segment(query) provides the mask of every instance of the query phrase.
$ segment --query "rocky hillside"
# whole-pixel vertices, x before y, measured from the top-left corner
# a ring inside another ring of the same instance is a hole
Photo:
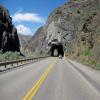
[[[64,48],[65,54],[71,58],[79,60],[82,62],[91,64],[95,65],[100,66],[100,1],[98,0],[70,0],[70,2],[64,4],[52,11],[47,20],[45,26],[38,31],[37,30],[36,34],[30,41],[27,45],[31,47],[31,49],[36,50],[42,51],[42,52],[46,51],[48,43],[52,40],[54,39],[58,39],[63,44]],[[42,41],[40,39],[41,37]],[[32,42],[33,41],[35,42]]]
[[[19,39],[20,43],[20,48],[23,49],[24,49],[25,45],[27,42],[28,41],[30,40],[32,36],[30,35],[26,35],[18,34]]]
[[[26,49],[27,49],[33,52],[42,52],[43,48],[43,44],[45,40],[45,34],[44,27],[40,27],[36,32],[34,36],[27,42],[26,41],[25,48]]]
[[[12,23],[12,19],[9,14],[9,11],[1,5],[0,6],[0,51],[4,53],[8,51],[18,51],[19,53],[20,49],[20,45],[19,40],[17,33],[17,30],[16,29]]]

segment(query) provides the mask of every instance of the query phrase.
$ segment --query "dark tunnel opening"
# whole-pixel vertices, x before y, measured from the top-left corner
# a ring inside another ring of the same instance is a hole
[[[54,44],[51,46],[50,53],[51,51],[51,56],[58,57],[60,54],[63,58],[64,55],[63,46],[62,44],[56,45],[58,44]],[[57,52],[56,56],[55,54],[55,49]]]

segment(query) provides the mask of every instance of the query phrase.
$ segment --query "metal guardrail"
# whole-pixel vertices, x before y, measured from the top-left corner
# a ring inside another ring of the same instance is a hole
[[[29,58],[17,60],[9,61],[4,62],[0,62],[0,68],[2,66],[6,67],[4,68],[7,69],[7,66],[10,65],[11,65],[12,69],[15,63],[17,65],[14,67],[19,67],[17,66],[28,64],[33,62],[34,61],[45,58],[50,57],[48,56],[43,56],[45,57],[41,57]]]

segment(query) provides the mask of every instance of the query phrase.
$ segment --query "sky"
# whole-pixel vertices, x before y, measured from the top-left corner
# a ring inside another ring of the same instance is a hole
[[[51,12],[56,8],[61,5],[65,3],[66,2],[68,2],[68,0],[0,0],[0,4],[2,5],[9,10],[10,16],[12,17],[13,21],[13,23],[17,29],[18,33],[26,35],[34,35],[36,30],[41,26],[43,26],[45,23],[50,13]]]

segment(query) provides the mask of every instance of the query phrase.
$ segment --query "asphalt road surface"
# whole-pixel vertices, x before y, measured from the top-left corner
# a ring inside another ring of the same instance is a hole
[[[31,64],[25,66],[20,68],[14,69],[12,71],[8,71],[0,74],[0,100],[100,100],[100,93],[92,84],[89,80],[84,77],[81,72],[80,72],[71,64],[65,59],[64,58],[62,59],[50,57],[35,63]]]

